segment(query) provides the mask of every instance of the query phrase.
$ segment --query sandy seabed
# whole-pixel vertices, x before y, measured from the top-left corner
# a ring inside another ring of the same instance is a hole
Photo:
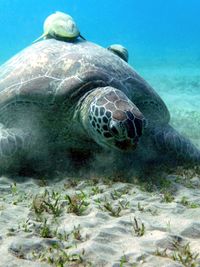
[[[195,267],[200,265],[200,166],[192,169],[178,168],[172,172],[158,174],[153,177],[147,177],[141,180],[134,176],[132,183],[109,177],[101,178],[95,177],[73,178],[58,174],[57,180],[50,180],[46,176],[38,180],[32,178],[8,177],[0,176],[0,266],[5,267],[75,266],[111,266],[115,267],[132,266],[158,266],[173,267],[178,266]],[[200,115],[199,100],[200,77],[194,72],[188,75],[166,71],[151,74],[153,73],[144,72],[147,79],[159,92],[166,102],[172,114],[172,124],[180,131],[191,139],[200,148]]]
[[[1,257],[0,266],[8,267],[21,266],[135,266],[200,266],[200,259],[198,254],[200,250],[200,171],[197,167],[196,171],[179,169],[173,174],[165,174],[156,181],[147,178],[147,181],[135,181],[131,183],[115,181],[108,178],[102,179],[78,179],[65,178],[55,181],[37,180],[24,177],[24,181],[9,179],[5,177],[0,177],[0,253]]]

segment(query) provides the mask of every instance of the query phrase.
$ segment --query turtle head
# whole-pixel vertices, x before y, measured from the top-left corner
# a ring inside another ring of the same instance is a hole
[[[96,142],[102,146],[107,147],[114,148],[122,151],[126,151],[133,150],[137,147],[139,140],[142,135],[145,124],[145,118],[139,110],[128,98],[124,93],[117,89],[108,86],[108,87],[101,88],[95,89],[92,94],[96,93],[96,97],[92,97],[93,101],[91,101],[88,110],[88,122],[86,127],[91,136]]]

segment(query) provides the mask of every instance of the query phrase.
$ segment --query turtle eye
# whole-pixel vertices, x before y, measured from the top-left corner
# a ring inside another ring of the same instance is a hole
[[[111,125],[110,127],[110,131],[114,136],[119,135],[119,133],[115,125]]]

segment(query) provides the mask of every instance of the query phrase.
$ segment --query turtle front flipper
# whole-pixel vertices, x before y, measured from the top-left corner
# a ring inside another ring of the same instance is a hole
[[[10,171],[12,172],[12,168],[17,170],[17,166],[22,159],[23,156],[25,152],[29,150],[30,140],[31,142],[31,137],[29,133],[25,133],[25,132],[19,129],[13,128],[5,128],[2,124],[0,127],[0,173]]]
[[[191,141],[180,134],[174,129],[171,126],[167,125],[167,126],[156,128],[153,132],[153,137],[156,147],[162,152],[163,150],[163,154],[167,156],[171,155],[171,161],[178,161],[178,163],[200,164],[200,150],[199,150],[190,142]]]

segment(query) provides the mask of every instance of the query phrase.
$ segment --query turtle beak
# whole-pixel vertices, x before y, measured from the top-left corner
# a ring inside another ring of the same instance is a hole
[[[137,148],[138,142],[140,140],[134,140],[134,144],[130,139],[125,139],[127,140],[120,141],[116,140],[115,142],[115,146],[122,151],[133,151]]]

